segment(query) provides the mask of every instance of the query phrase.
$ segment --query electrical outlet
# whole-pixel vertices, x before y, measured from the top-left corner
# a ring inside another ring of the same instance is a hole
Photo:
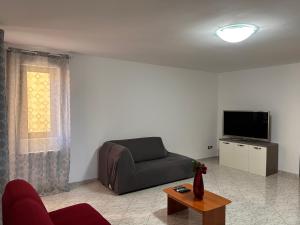
[[[208,149],[212,149],[214,147],[212,146],[208,146]]]

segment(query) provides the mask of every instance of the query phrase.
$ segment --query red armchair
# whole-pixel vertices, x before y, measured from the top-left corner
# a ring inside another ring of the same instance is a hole
[[[2,197],[2,209],[3,225],[73,225],[110,225],[110,223],[104,218],[93,208],[90,205],[83,203],[64,208],[48,213],[38,194],[30,184],[23,180],[13,180],[6,185],[4,193]]]

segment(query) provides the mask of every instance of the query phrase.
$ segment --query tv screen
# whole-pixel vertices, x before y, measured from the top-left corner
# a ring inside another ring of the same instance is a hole
[[[269,140],[270,139],[269,134],[269,112],[261,112],[239,111],[224,111],[223,124],[223,134],[226,136],[232,136],[249,138]]]

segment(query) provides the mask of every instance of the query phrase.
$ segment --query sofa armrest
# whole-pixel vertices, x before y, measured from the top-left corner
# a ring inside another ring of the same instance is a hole
[[[31,225],[54,225],[54,224],[49,216],[49,215],[45,208],[38,203],[38,202],[33,199],[28,198],[24,198],[17,201],[13,204],[9,210],[8,214],[6,215],[6,219],[4,224],[9,224],[16,225],[14,224]]]
[[[99,150],[98,176],[101,183],[110,188],[117,193],[119,193],[119,191],[123,185],[125,180],[128,182],[128,179],[133,179],[135,171],[135,164],[132,156],[130,152],[127,147],[110,142],[105,142]]]

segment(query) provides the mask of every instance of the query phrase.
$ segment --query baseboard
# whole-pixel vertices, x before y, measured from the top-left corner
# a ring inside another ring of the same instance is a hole
[[[300,175],[295,173],[288,172],[280,170],[278,170],[278,173],[284,174],[291,177],[296,178],[294,177],[299,178]]]
[[[93,182],[94,182],[98,179],[96,178],[92,179],[90,179],[77,182],[73,182],[69,183],[69,185],[71,190],[81,185],[90,183]]]

